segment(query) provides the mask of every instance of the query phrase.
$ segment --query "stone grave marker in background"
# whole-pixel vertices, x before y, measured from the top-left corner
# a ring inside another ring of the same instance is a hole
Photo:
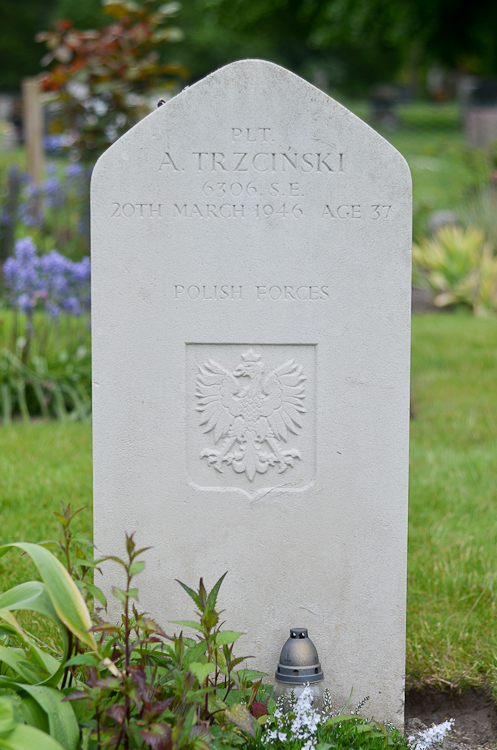
[[[172,632],[170,621],[192,616],[190,601],[174,578],[194,587],[202,575],[209,588],[228,569],[219,598],[230,628],[245,631],[237,651],[255,656],[250,665],[272,674],[290,627],[307,627],[316,646],[334,702],[344,705],[352,686],[357,700],[369,694],[368,714],[401,724],[403,718],[408,465],[410,316],[411,183],[407,163],[392,146],[349,111],[306,82],[276,65],[256,60],[233,63],[182,92],[130,130],[101,157],[93,174],[92,197],[94,508],[95,542],[100,553],[123,555],[125,531],[135,532],[139,546],[153,546],[146,556],[147,569],[138,578],[140,605]],[[117,574],[111,563],[105,568],[104,588],[109,595]]]

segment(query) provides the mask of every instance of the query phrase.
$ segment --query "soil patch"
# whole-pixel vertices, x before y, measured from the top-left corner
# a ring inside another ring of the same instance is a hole
[[[433,301],[435,296],[429,291],[416,288],[412,288],[412,313],[429,313],[440,312],[440,308],[436,307]]]
[[[453,718],[455,722],[443,745],[443,750],[464,750],[468,748],[490,750],[497,748],[497,712],[495,704],[487,692],[472,689],[460,694],[448,692],[444,693],[429,689],[407,691],[406,695],[405,714],[405,726],[407,735],[415,735],[434,724],[439,724],[446,720]]]

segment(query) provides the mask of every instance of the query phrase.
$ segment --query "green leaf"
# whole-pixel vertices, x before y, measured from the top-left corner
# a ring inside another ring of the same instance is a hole
[[[129,569],[129,574],[132,576],[136,575],[143,571],[145,567],[145,562],[141,561],[137,561],[132,563]]]
[[[23,685],[22,689],[26,691],[41,707],[46,712],[48,719],[50,734],[53,737],[60,743],[65,750],[76,750],[79,739],[79,727],[71,704],[63,701],[65,694],[53,688],[43,686]]]
[[[127,590],[120,589],[115,586],[112,590],[113,595],[120,601],[124,604],[131,598],[137,599],[138,595],[138,588],[131,588]]]
[[[202,632],[202,629],[197,622],[188,620],[182,620],[180,621],[173,621],[172,620],[173,624],[177,624],[183,627],[187,627],[192,628],[198,630]]]
[[[215,693],[211,693],[208,697],[208,707],[209,713],[213,713],[224,710],[228,708],[227,704]]]
[[[209,594],[207,598],[207,607],[205,608],[213,609],[215,608],[218,594],[221,585],[228,571],[226,571],[220,578],[214,586]]]
[[[101,589],[94,585],[88,582],[85,582],[85,586],[93,597],[102,604],[103,607],[106,608],[107,604],[106,598]]]
[[[46,549],[38,545],[30,543],[14,543],[0,547],[0,556],[4,556],[13,546],[21,549],[30,556],[37,568],[46,586],[47,592],[59,618],[80,640],[91,648],[96,650],[96,645],[93,635],[88,632],[91,627],[91,619],[86,604],[74,582],[68,572],[56,557]]]
[[[341,708],[340,714],[345,714],[345,712],[349,705],[352,698],[353,692],[353,687],[352,687],[348,698],[346,703],[342,709]]]
[[[14,729],[10,734],[0,737],[0,750],[64,750],[63,746],[55,739],[49,735],[31,726],[20,724],[16,724]]]
[[[255,731],[253,719],[247,707],[239,703],[234,703],[231,708],[226,710],[225,714],[227,718],[246,733],[255,738]]]
[[[258,680],[262,678],[267,676],[267,673],[264,673],[254,670],[247,669],[237,670],[237,675],[240,681],[247,682],[251,682],[255,680]]]
[[[117,598],[121,603],[126,604],[127,600],[127,596],[126,591],[123,590],[116,587],[113,587],[112,592],[113,596]]]
[[[29,696],[21,698],[21,706],[23,715],[26,723],[39,729],[49,734],[49,726],[47,714],[34,699]]]
[[[0,608],[8,610],[30,610],[35,611],[48,617],[60,627],[61,622],[49,597],[47,591],[45,584],[39,581],[29,581],[16,586],[0,595]]]
[[[94,654],[87,653],[85,654],[79,654],[73,657],[65,662],[65,666],[78,666],[82,665],[87,666],[95,666],[98,664],[98,660]]]
[[[48,674],[45,678],[48,679],[54,675],[60,676],[61,672],[61,663],[56,659],[38,647],[28,636],[17,621],[14,614],[10,610],[0,609],[0,619],[7,623],[13,633],[15,633],[22,642],[28,653],[26,658],[33,668]]]
[[[200,609],[200,599],[197,593],[177,579],[176,580],[182,587],[186,592],[192,599],[198,608]]]
[[[48,594],[45,584],[39,581],[31,581],[19,585],[7,591],[0,595],[0,607],[4,610],[12,611],[21,610],[30,610],[48,617],[60,630],[64,646],[63,658],[58,662],[48,654],[31,643],[31,649],[35,651],[39,660],[51,675],[44,681],[48,684],[54,686],[58,683],[63,670],[63,665],[68,653],[68,636],[67,629],[58,616]]]
[[[206,648],[206,642],[207,641],[203,640],[189,648],[187,650],[183,659],[183,666],[186,667],[191,663],[196,661],[205,654]]]
[[[337,724],[343,721],[350,721],[352,720],[361,721],[361,717],[357,715],[339,715],[337,716],[328,718],[323,725],[325,727],[329,727],[333,725]]]
[[[19,649],[9,648],[0,645],[0,662],[6,665],[27,683],[34,684],[47,679],[47,674],[39,671],[35,665],[28,662],[24,653]]]
[[[223,631],[216,633],[216,645],[224,645],[234,643],[243,633],[232,631],[226,630],[228,631]]]
[[[4,735],[11,732],[15,726],[13,705],[11,701],[6,698],[0,698],[0,736]]]
[[[189,665],[189,669],[192,673],[198,680],[201,685],[210,674],[216,669],[216,664],[209,662],[203,663],[197,662],[193,662]]]
[[[333,747],[333,744],[324,742],[322,743],[318,743],[316,746],[316,750],[331,750],[329,749]]]

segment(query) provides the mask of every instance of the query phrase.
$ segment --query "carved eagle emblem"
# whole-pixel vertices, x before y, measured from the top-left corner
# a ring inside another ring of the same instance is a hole
[[[212,433],[215,445],[219,444],[219,449],[205,448],[201,454],[213,468],[222,473],[223,465],[230,466],[238,474],[244,473],[249,481],[253,481],[256,473],[265,474],[269,467],[277,466],[279,474],[294,466],[295,459],[301,459],[300,451],[294,448],[284,448],[291,434],[296,435],[302,426],[302,415],[307,411],[304,407],[306,377],[301,366],[291,359],[267,373],[261,355],[250,349],[241,355],[241,361],[232,372],[212,359],[199,366],[196,384],[197,410],[200,414],[200,424],[204,433]]]

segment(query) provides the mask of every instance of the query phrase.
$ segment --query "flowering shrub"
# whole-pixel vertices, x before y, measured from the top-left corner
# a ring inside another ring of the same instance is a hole
[[[3,336],[3,348],[0,347],[0,411],[3,423],[8,423],[17,413],[25,419],[35,416],[80,419],[87,417],[91,411],[91,371],[88,320],[90,304],[90,261],[87,256],[77,263],[54,251],[40,255],[31,236],[16,241],[14,255],[5,261],[3,271],[6,299],[12,310],[4,312],[1,321],[0,332]]]
[[[70,135],[72,149],[79,159],[94,162],[103,151],[150,110],[148,99],[151,91],[159,87],[163,90],[175,86],[179,77],[187,73],[181,66],[164,60],[164,44],[182,39],[182,31],[169,23],[180,7],[176,2],[163,3],[158,0],[143,0],[139,4],[129,0],[106,0],[103,4],[103,11],[115,17],[114,22],[100,30],[79,30],[66,20],[57,22],[52,30],[38,34],[37,39],[46,43],[48,51],[42,62],[53,67],[41,80],[46,92],[53,92],[53,97],[59,108],[59,117],[53,121],[52,128]]]
[[[25,313],[31,318],[36,308],[40,308],[51,317],[57,317],[63,312],[78,316],[89,311],[90,301],[90,260],[87,256],[79,262],[73,262],[55,250],[45,255],[39,256],[35,245],[31,237],[16,241],[14,257],[8,258],[4,264],[4,281],[11,306]]]

